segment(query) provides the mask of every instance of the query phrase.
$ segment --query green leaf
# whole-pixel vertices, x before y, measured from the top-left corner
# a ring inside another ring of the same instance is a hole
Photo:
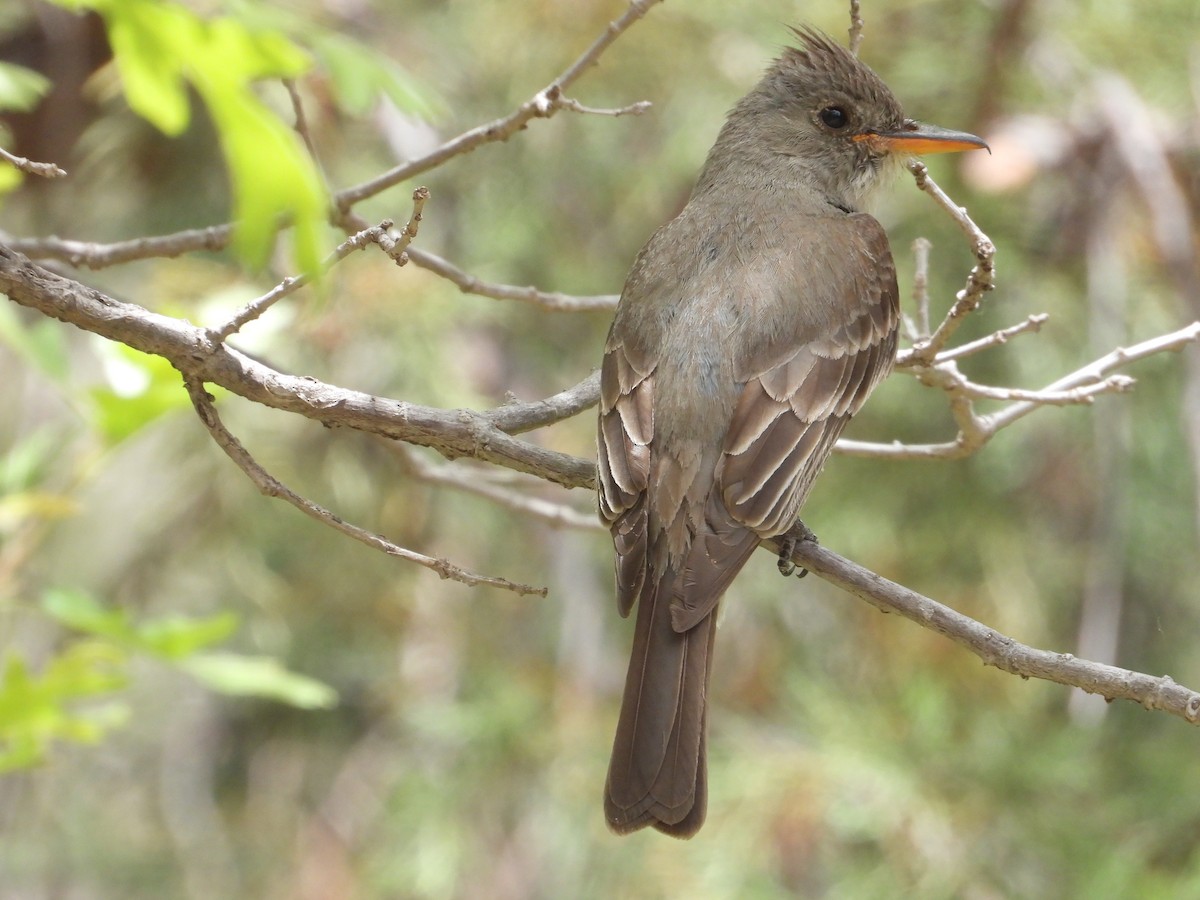
[[[36,71],[9,62],[0,62],[0,110],[26,112],[33,110],[41,99],[49,90],[52,84],[50,80]]]
[[[203,618],[172,615],[142,623],[132,623],[124,610],[105,608],[88,594],[74,589],[50,589],[43,598],[43,608],[56,620],[77,630],[108,639],[124,648],[140,651],[164,660],[178,662],[199,650],[226,639],[236,631],[239,621],[236,615],[226,612]]]
[[[125,345],[106,342],[98,345],[110,386],[92,388],[88,393],[95,424],[110,446],[117,444],[165,414],[190,405],[186,393],[182,388],[179,372],[164,358],[140,352]]]
[[[185,68],[194,58],[200,43],[199,20],[182,8],[149,0],[126,0],[111,5],[98,3],[95,8],[104,16],[115,61],[130,108],[168,135],[179,135],[186,127],[190,117],[189,102],[183,75]]]
[[[285,33],[311,50],[321,69],[328,73],[339,108],[358,117],[368,112],[384,93],[402,110],[429,119],[445,105],[430,87],[419,82],[385,53],[283,7],[242,0],[227,0],[226,8],[240,20],[250,25]]]
[[[102,641],[84,641],[70,646],[49,662],[40,677],[31,673],[22,658],[14,654],[7,658],[0,681],[0,772],[29,767],[40,762],[54,740],[65,740],[78,743],[95,743],[108,731],[124,723],[130,714],[123,703],[108,702],[76,708],[76,702],[109,695],[126,687],[127,657],[117,648]]]
[[[0,166],[0,196],[7,194],[22,184],[24,180],[24,176],[22,172],[12,165],[6,163]]]
[[[136,642],[136,633],[130,625],[125,611],[121,609],[107,609],[89,595],[79,590],[54,588],[46,591],[41,604],[46,612],[61,623],[80,631],[107,638],[118,643],[128,644]]]
[[[181,668],[213,690],[229,695],[258,697],[276,700],[304,709],[319,709],[330,708],[337,703],[337,694],[332,688],[319,681],[286,670],[273,657],[245,656],[227,653],[196,654],[181,663]]]
[[[431,118],[438,104],[428,91],[394,62],[374,50],[339,34],[322,30],[312,29],[306,34],[320,63],[328,72],[341,108],[352,115],[360,116],[369,112],[381,94],[387,95],[398,108],[425,118]]]
[[[203,19],[177,3],[160,0],[58,0],[62,6],[96,9],[105,22],[129,107],[168,135],[179,135],[190,120],[188,82],[197,90],[216,125],[233,187],[235,230],[233,248],[251,266],[264,264],[277,230],[290,220],[293,230],[292,244],[296,265],[309,274],[319,269],[321,236],[328,202],[323,183],[300,138],[266,107],[253,92],[253,81],[265,78],[293,78],[311,66],[306,53],[277,31],[251,27],[228,16]]]
[[[174,661],[180,661],[202,649],[226,639],[235,632],[239,624],[238,616],[230,612],[224,612],[207,618],[193,618],[181,616],[172,616],[146,623],[137,627],[137,642],[139,647],[159,657]]]
[[[326,201],[323,185],[297,136],[266,110],[257,99],[247,96],[224,83],[216,82],[200,87],[216,122],[233,183],[236,226],[233,245],[247,262],[257,266],[264,262],[282,216],[290,216],[294,230],[293,247],[296,264],[306,272],[315,272],[319,265],[321,236],[325,217]]]

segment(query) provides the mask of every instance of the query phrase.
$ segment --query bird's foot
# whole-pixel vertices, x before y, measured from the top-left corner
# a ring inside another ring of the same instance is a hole
[[[811,541],[816,544],[818,540],[814,532],[798,519],[796,525],[789,534],[780,539],[779,559],[777,564],[781,575],[788,577],[795,573],[797,578],[803,578],[808,574],[808,570],[798,566],[790,559],[798,541]]]

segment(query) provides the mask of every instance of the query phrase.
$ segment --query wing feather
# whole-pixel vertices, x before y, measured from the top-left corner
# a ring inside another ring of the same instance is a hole
[[[899,310],[894,270],[881,227],[863,220],[855,238],[872,265],[857,267],[861,277],[838,284],[831,278],[814,282],[844,293],[837,297],[798,297],[795,302],[816,305],[843,318],[825,324],[819,333],[793,344],[787,353],[779,353],[777,344],[768,347],[760,364],[743,363],[746,382],[730,421],[716,482],[729,517],[762,537],[775,536],[790,527],[840,433],[876,385],[888,374],[894,361]]]
[[[646,491],[649,481],[651,461],[650,446],[654,432],[652,399],[653,381],[650,372],[639,372],[631,363],[623,348],[619,344],[610,346],[604,357],[601,374],[601,409],[598,426],[598,453],[599,513],[609,526],[614,539],[618,610],[626,617],[646,582],[648,565],[649,513]]]

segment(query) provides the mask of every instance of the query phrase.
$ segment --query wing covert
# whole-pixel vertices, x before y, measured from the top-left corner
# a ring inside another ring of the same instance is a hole
[[[773,344],[763,360],[742,362],[746,380],[727,431],[718,472],[718,488],[730,517],[762,536],[774,536],[790,527],[841,431],[880,381],[889,373],[894,362],[899,309],[894,267],[882,228],[866,216],[856,216],[854,242],[861,255],[858,259],[842,260],[845,269],[858,274],[836,284],[832,278],[805,278],[802,283],[810,291],[815,284],[845,293],[835,297],[796,297],[793,302],[811,305],[836,317],[807,340],[797,340],[785,355]]]

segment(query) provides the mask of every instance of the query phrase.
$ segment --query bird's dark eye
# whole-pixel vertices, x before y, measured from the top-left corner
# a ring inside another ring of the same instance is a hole
[[[827,127],[837,130],[844,128],[849,123],[849,118],[845,110],[838,106],[829,106],[819,111],[819,118]]]

